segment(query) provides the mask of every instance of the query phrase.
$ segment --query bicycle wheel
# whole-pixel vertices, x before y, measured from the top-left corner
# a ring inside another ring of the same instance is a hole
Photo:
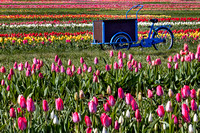
[[[173,35],[172,31],[165,27],[161,27],[157,29],[156,32],[153,33],[152,38],[156,38],[163,39],[163,42],[157,44],[153,44],[153,45],[156,50],[163,49],[161,50],[171,49],[173,45]]]
[[[127,48],[128,50],[129,46],[129,43],[127,42],[130,42],[130,38],[126,35],[122,34],[120,34],[115,37],[114,38],[112,42],[110,43],[113,43],[112,46],[114,50],[122,49],[123,48]]]

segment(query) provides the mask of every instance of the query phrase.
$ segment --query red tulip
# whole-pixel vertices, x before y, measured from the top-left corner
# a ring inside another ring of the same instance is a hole
[[[151,58],[149,54],[146,59],[147,62],[151,62]]]
[[[71,66],[72,63],[70,59],[68,61],[68,66]]]
[[[10,86],[8,85],[6,89],[8,91],[10,91]]]
[[[15,118],[16,116],[16,114],[14,108],[10,108],[10,116],[11,118]]]
[[[118,53],[118,59],[121,59],[122,57],[122,52],[120,50]]]
[[[5,73],[6,71],[5,67],[3,65],[0,69],[1,74],[2,73]]]
[[[105,67],[106,71],[109,71],[110,70],[110,66],[107,64]]]
[[[116,71],[119,67],[117,62],[114,62],[114,68]]]
[[[57,64],[59,57],[58,59],[58,55],[56,55],[55,57],[55,61]]]
[[[80,59],[80,63],[83,64],[84,62],[84,60],[82,56]]]
[[[147,94],[148,92],[148,97],[150,98],[154,98],[152,97],[154,96],[152,91],[149,89],[148,88]]]
[[[181,88],[181,92],[182,98],[186,98],[190,96],[190,87],[186,85],[185,84],[183,88]]]
[[[97,105],[93,102],[95,101],[91,101],[87,103],[89,104],[88,105],[90,113],[96,113],[97,109]]]
[[[57,63],[59,67],[60,65],[61,67],[62,63],[61,58],[60,60],[59,58]]]
[[[26,101],[27,105],[27,108],[28,112],[34,112],[35,110],[35,106],[33,101],[32,98],[27,98],[27,103]]]
[[[126,103],[129,105],[130,105],[133,99],[132,95],[129,93],[127,93],[125,99]]]
[[[115,122],[114,128],[115,130],[119,130],[119,124],[117,120]]]
[[[111,106],[114,106],[115,105],[115,101],[114,96],[110,95],[112,96],[109,96],[108,104]]]
[[[186,55],[185,57],[185,61],[190,62],[191,62],[191,56],[190,55]]]
[[[21,108],[17,108],[17,113],[20,113],[21,112]]]
[[[63,102],[61,98],[59,98],[55,100],[56,108],[56,110],[60,111],[63,110],[64,107]]]
[[[89,127],[86,129],[86,133],[92,133],[92,129],[93,128]]]
[[[177,102],[181,102],[181,95],[182,94],[178,93],[177,92],[176,97]]]
[[[18,120],[18,126],[20,130],[25,130],[27,126],[27,121],[25,117],[19,117]]]
[[[194,99],[192,99],[191,102],[191,109],[194,111],[198,110],[197,109],[197,105]]]
[[[72,118],[74,123],[76,123],[80,122],[79,114],[77,112],[73,112],[75,113],[72,113]]]
[[[104,103],[106,104],[103,104],[104,110],[105,112],[109,112],[110,110],[109,104],[108,103]]]
[[[113,57],[114,56],[113,51],[110,51],[110,57]]]
[[[185,60],[183,56],[181,58],[181,62],[185,62],[183,61]]]
[[[176,55],[178,60],[179,59],[182,58],[179,56],[181,55],[177,53]]]
[[[14,75],[14,71],[11,67],[10,72],[11,73],[9,74]]]
[[[136,111],[138,108],[138,106],[135,100],[133,99],[131,103],[131,104],[133,111]]]
[[[66,71],[67,75],[72,76],[72,72],[70,68],[68,67]]]
[[[98,70],[96,70],[96,76],[99,76],[100,75],[100,71]]]
[[[184,51],[189,51],[188,48],[188,46],[185,42],[184,47]]]
[[[158,116],[162,118],[163,117],[165,113],[164,108],[162,105],[159,105],[157,111]]]
[[[55,72],[58,73],[60,72],[59,66],[56,66],[55,68]]]
[[[155,60],[155,65],[161,65],[161,59],[159,58]]]
[[[46,113],[49,109],[48,104],[46,100],[43,100],[43,109]]]
[[[92,122],[89,116],[86,115],[84,119],[85,119],[85,122],[87,127],[91,127],[92,126]]]
[[[171,68],[171,64],[169,63],[167,63],[168,68],[170,69]]]
[[[162,96],[164,93],[162,88],[159,84],[156,89],[156,93],[158,96]]]
[[[124,92],[122,88],[120,88],[122,87],[118,88],[118,97],[122,99],[125,97],[124,94]]]
[[[24,95],[19,95],[18,98],[18,103],[22,109],[26,108],[26,101],[24,97],[22,96]]]
[[[78,72],[79,76],[82,72],[82,70],[80,66],[77,70],[77,74]]]
[[[129,54],[129,60],[131,61],[133,59],[133,55],[131,54]]]
[[[40,74],[38,75],[41,80],[43,78],[43,74],[42,73],[38,73]]]
[[[173,62],[177,62],[178,60],[176,54],[173,58]]]
[[[172,119],[174,119],[174,124],[178,124],[178,119],[173,113],[172,115]]]
[[[194,89],[192,89],[190,95],[192,99],[195,99],[196,97],[196,90]]]
[[[122,59],[123,57],[123,59],[127,58],[126,53],[123,53]]]
[[[188,106],[185,104],[183,104],[182,107],[182,116],[184,121],[188,123],[189,123],[191,119],[190,120],[189,110]]]
[[[109,127],[111,125],[112,121],[113,120],[109,117],[104,113],[103,113],[100,118],[101,122],[104,127]]]
[[[98,82],[98,79],[96,75],[93,75],[93,81],[94,83]]]
[[[135,117],[136,118],[138,122],[140,122],[142,118],[140,114],[140,111],[137,109],[136,108]]]

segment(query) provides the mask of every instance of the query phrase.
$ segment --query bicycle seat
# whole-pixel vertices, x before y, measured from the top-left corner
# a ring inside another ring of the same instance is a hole
[[[158,21],[158,19],[150,19],[150,22],[155,23],[159,22]]]

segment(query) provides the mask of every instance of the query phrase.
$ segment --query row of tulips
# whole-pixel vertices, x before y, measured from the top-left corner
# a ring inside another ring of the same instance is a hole
[[[1,131],[17,132],[20,130],[24,130],[28,132],[84,132],[91,133],[92,131],[96,133],[102,131],[103,133],[110,132],[152,132],[198,132],[199,127],[200,105],[199,107],[200,89],[199,88],[200,44],[197,48],[196,54],[191,52],[187,44],[185,44],[183,49],[173,57],[169,57],[168,64],[163,64],[159,58],[152,61],[152,56],[147,56],[147,62],[142,64],[137,60],[131,54],[127,55],[119,51],[117,56],[114,56],[114,52],[110,50],[109,58],[104,60],[106,63],[104,69],[99,66],[100,61],[96,56],[94,60],[94,65],[88,65],[86,60],[81,56],[79,66],[75,66],[71,60],[62,60],[56,55],[54,61],[50,63],[34,58],[32,64],[26,63],[24,64],[15,62],[13,67],[9,71],[2,65],[0,69],[2,77],[0,89],[1,104],[0,108],[1,114]],[[8,113],[10,109],[10,116]],[[169,67],[170,65],[175,67]]]

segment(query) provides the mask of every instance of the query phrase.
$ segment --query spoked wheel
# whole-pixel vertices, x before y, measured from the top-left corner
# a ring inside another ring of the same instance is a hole
[[[173,35],[172,31],[167,28],[163,27],[159,28],[155,31],[157,32],[154,32],[152,38],[156,38],[163,39],[163,42],[157,44],[153,44],[154,48],[157,50],[162,50],[171,49],[173,45]]]
[[[127,51],[130,47],[129,42],[130,42],[130,38],[126,35],[120,34],[121,35],[117,35],[116,38],[115,36],[111,43],[113,43],[112,46],[114,50],[122,49],[123,48],[127,48]]]

